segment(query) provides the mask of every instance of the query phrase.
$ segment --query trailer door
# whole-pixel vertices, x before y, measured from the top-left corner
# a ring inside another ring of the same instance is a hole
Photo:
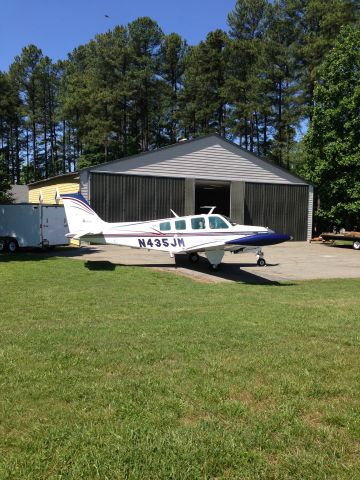
[[[64,207],[62,206],[52,205],[54,206],[42,206],[42,238],[43,244],[46,244],[50,246],[59,245],[65,245],[69,244],[69,239],[65,236],[69,231],[66,219]]]

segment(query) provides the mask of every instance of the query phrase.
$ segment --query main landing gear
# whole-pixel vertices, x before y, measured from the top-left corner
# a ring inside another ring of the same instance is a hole
[[[210,271],[215,272],[219,270],[222,259],[224,255],[224,250],[208,250],[210,251],[205,251],[205,255],[209,262],[209,267]],[[191,264],[195,264],[199,262],[199,258],[200,258],[197,252],[192,252],[188,255],[188,259]]]
[[[191,252],[193,253],[190,253],[188,257],[189,261],[191,264],[195,264],[198,263],[199,259],[199,255],[195,252]]]

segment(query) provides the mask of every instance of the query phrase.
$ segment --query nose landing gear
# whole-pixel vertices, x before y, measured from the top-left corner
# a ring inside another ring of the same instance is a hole
[[[257,264],[259,267],[263,267],[266,266],[266,261],[264,257],[264,254],[260,248],[256,253],[257,257]]]

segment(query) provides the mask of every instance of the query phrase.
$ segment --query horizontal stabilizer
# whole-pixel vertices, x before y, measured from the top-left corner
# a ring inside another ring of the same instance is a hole
[[[96,232],[83,231],[83,232],[72,233],[66,234],[67,239],[68,238],[71,238],[77,240],[78,240],[84,237],[101,235],[104,234],[100,231]]]

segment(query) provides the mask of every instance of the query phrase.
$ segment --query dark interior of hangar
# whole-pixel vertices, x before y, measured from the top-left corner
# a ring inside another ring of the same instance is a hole
[[[195,214],[207,213],[207,209],[200,208],[206,206],[216,206],[215,213],[222,214],[228,216],[230,215],[230,184],[216,183],[196,183],[195,190]]]

